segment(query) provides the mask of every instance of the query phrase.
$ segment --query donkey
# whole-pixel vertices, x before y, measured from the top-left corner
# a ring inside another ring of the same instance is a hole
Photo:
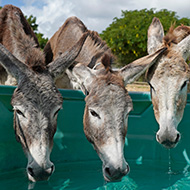
[[[27,169],[27,174],[30,181],[46,180],[50,177],[54,170],[54,165],[50,160],[50,155],[53,145],[53,137],[56,131],[57,119],[58,112],[62,107],[63,98],[53,82],[55,78],[64,72],[66,68],[71,64],[77,56],[88,34],[84,34],[78,42],[68,51],[51,63],[47,65],[45,63],[45,56],[38,46],[37,39],[22,13],[20,9],[11,5],[8,5],[3,7],[0,12],[0,58],[0,62],[8,74],[13,76],[18,83],[18,85],[13,94],[11,102],[14,112],[14,127],[16,138],[21,144],[28,160]]]
[[[66,74],[65,74],[61,76],[56,80],[56,84],[59,88],[63,88],[80,89],[80,88],[76,80],[72,73],[72,69],[76,63],[77,63],[81,62],[86,64],[90,68],[98,68],[102,67],[102,65],[96,63],[100,63],[104,53],[106,53],[110,56],[112,63],[114,59],[114,57],[110,50],[104,41],[102,41],[97,32],[88,30],[81,20],[80,20],[76,17],[69,17],[65,22],[60,28],[51,38],[47,43],[44,49],[44,51],[46,58],[46,63],[48,63],[60,56],[60,55],[73,45],[74,45],[74,41],[79,39],[83,34],[83,33],[88,32],[88,37],[81,51],[75,61],[70,68],[66,70]]]
[[[148,53],[151,54],[155,52],[162,47],[167,47],[167,50],[159,61],[150,68],[146,74],[151,90],[151,94],[155,117],[159,125],[159,129],[156,135],[157,141],[165,147],[168,148],[172,148],[176,146],[180,139],[180,134],[177,130],[178,125],[182,119],[187,97],[187,86],[189,82],[190,76],[190,70],[186,60],[190,55],[190,27],[182,25],[174,29],[173,25],[170,29],[168,33],[164,37],[164,32],[162,24],[158,18],[153,18],[152,22],[148,30]]]
[[[134,81],[148,68],[155,63],[166,49],[167,48],[162,48],[153,54],[137,60],[129,64],[117,71],[113,71],[111,67],[114,57],[110,50],[104,41],[102,41],[98,34],[87,29],[85,25],[76,17],[69,17],[63,25],[53,36],[49,41],[44,49],[46,56],[46,60],[48,63],[66,51],[66,49],[73,45],[74,41],[78,40],[82,36],[84,32],[88,32],[88,36],[78,56],[75,61],[67,71],[68,76],[72,82],[78,82],[83,92],[86,96],[85,100],[86,104],[83,118],[84,132],[88,140],[93,146],[103,163],[102,167],[104,179],[107,181],[112,181],[119,180],[129,172],[129,166],[125,160],[123,150],[124,148],[125,138],[127,131],[127,122],[129,113],[133,108],[131,99],[125,87],[126,84]]]

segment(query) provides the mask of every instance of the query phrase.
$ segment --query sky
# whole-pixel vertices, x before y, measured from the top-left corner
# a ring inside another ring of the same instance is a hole
[[[190,18],[190,0],[0,0],[0,6],[4,6],[6,4],[11,4],[16,6],[20,8],[24,14],[28,16],[32,15],[37,18],[38,30],[40,32],[46,37],[50,38],[62,25],[68,17],[73,16],[77,16],[85,24],[88,29],[96,31],[100,33],[108,27],[113,21],[114,17],[121,18],[121,10],[140,10],[145,8],[149,9],[154,8],[157,10],[166,9],[170,11],[175,11],[180,18],[185,17]]]

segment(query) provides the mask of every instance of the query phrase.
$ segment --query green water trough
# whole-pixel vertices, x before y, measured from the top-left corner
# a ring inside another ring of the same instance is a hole
[[[81,91],[67,90],[59,90],[64,98],[63,105],[63,110],[60,111],[58,117],[58,124],[57,131],[54,138],[54,146],[51,155],[51,160],[55,165],[55,171],[49,181],[32,184],[28,182],[25,170],[27,160],[23,152],[21,145],[17,143],[14,135],[13,124],[13,115],[12,106],[10,105],[11,97],[15,87],[5,86],[0,86],[0,190],[14,190],[35,189],[46,190],[50,189],[55,190],[69,189],[76,190],[102,190],[106,189],[121,190],[133,190],[138,189],[149,190],[166,189],[170,190],[179,189],[190,189],[190,107],[190,94],[188,97],[183,119],[178,128],[181,134],[181,140],[176,148],[169,151],[156,142],[155,135],[158,129],[158,125],[154,116],[150,95],[148,92],[144,93],[130,93],[133,101],[134,109],[130,114],[128,127],[128,131],[124,150],[126,159],[130,166],[130,173],[119,182],[106,183],[103,178],[100,160],[93,148],[84,135],[82,122],[85,103],[84,96]]]

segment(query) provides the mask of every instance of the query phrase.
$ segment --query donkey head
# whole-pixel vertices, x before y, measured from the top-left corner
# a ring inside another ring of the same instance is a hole
[[[18,85],[13,94],[11,103],[14,110],[14,127],[17,140],[21,143],[24,151],[28,159],[27,172],[29,180],[34,181],[43,180],[47,180],[54,170],[54,166],[50,159],[50,155],[53,144],[53,139],[56,129],[58,111],[62,108],[62,103],[63,99],[60,93],[55,86],[53,80],[59,75],[72,63],[79,53],[86,38],[86,33],[70,50],[48,65],[43,67],[43,63],[39,63],[39,65],[31,69],[29,66],[23,63],[16,58],[0,43],[0,62],[4,67],[8,73],[12,75],[17,79]]]
[[[161,23],[158,18],[154,18],[149,28],[148,33],[148,52],[149,54],[154,52],[162,46],[166,46],[169,48],[162,57],[156,64],[151,67],[147,73],[147,78],[149,82],[151,89],[151,93],[155,116],[160,128],[156,135],[156,138],[159,143],[163,145],[167,148],[172,148],[176,146],[180,139],[180,134],[177,130],[178,125],[181,121],[186,103],[187,93],[187,85],[189,81],[190,76],[190,72],[189,67],[185,61],[190,54],[190,28],[185,26],[180,26],[175,29],[171,28],[168,34],[164,37],[164,31]]]
[[[103,173],[105,181],[110,181],[119,180],[125,175],[129,172],[129,167],[125,160],[123,150],[125,141],[125,137],[127,132],[127,122],[129,113],[133,108],[131,99],[125,87],[126,83],[133,82],[137,78],[150,66],[159,58],[161,54],[164,50],[162,49],[152,55],[139,59],[128,65],[118,71],[112,71],[110,67],[110,57],[107,55],[105,55],[102,60],[102,64],[106,67],[98,70],[91,69],[83,64],[77,64],[73,69],[73,73],[79,82],[84,93],[87,95],[85,99],[86,103],[84,114],[84,118],[83,122],[85,135],[96,151],[103,163]]]

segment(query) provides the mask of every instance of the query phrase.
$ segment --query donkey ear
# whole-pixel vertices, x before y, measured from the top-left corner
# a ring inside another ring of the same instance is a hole
[[[182,56],[183,56],[184,60],[188,60],[186,59],[190,57],[190,35],[188,35],[188,36],[184,38],[181,42],[177,44],[177,51],[181,52]]]
[[[64,73],[65,71],[74,61],[80,52],[86,39],[88,35],[88,33],[87,32],[83,34],[83,35],[80,39],[70,50],[65,52],[59,57],[54,61],[48,64],[47,67],[53,78],[55,79]]]
[[[19,78],[24,76],[22,75],[26,75],[27,72],[29,72],[29,70],[27,66],[23,63],[20,61],[13,55],[0,43],[0,62],[2,66],[6,69],[7,73],[8,73],[14,77],[18,82],[19,84]]]
[[[163,52],[167,50],[167,48],[165,47],[160,49],[154,53],[150,55],[148,55],[136,60],[133,62],[120,69],[120,73],[124,80],[125,85],[133,82],[139,78],[146,70],[146,69],[150,68],[153,64],[157,62],[158,59],[162,56]]]
[[[162,40],[164,36],[164,32],[163,27],[159,19],[155,17],[154,17],[150,26],[149,25],[148,34],[148,42],[147,46],[148,50],[148,53],[151,54],[158,50],[161,46],[162,44]]]
[[[76,76],[77,81],[79,84],[81,88],[81,89],[85,95],[89,95],[88,94],[90,90],[91,84],[95,78],[95,76],[90,68],[84,65],[85,64],[78,63],[72,70],[72,72],[74,76],[75,78]]]

